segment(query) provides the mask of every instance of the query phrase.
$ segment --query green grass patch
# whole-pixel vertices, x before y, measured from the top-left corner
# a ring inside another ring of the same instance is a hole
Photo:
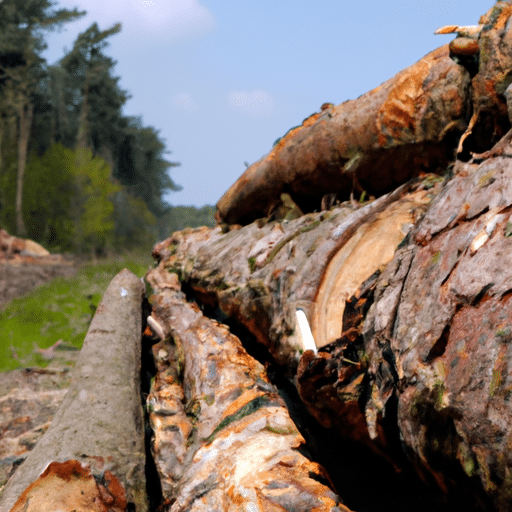
[[[80,266],[75,277],[69,278],[57,278],[35,289],[31,293],[13,300],[0,314],[0,372],[27,366],[46,366],[49,362],[34,350],[38,347],[45,350],[61,339],[66,347],[80,349],[93,316],[105,290],[112,279],[122,268],[127,268],[139,277],[143,277],[152,263],[151,255],[143,255],[114,258]]]

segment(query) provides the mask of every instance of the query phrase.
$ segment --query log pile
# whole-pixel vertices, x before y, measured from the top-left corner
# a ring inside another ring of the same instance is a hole
[[[10,235],[4,229],[0,229],[0,308],[4,307],[9,301],[30,291],[37,286],[58,276],[69,277],[75,273],[75,263],[70,259],[66,258],[59,254],[52,254],[39,244],[31,240],[17,237]]]
[[[499,1],[474,27],[444,26],[438,33],[458,33],[455,39],[360,98],[335,106],[329,104],[278,140],[271,152],[249,168],[217,204],[218,227],[183,230],[156,245],[153,252],[157,265],[145,276],[152,289],[144,340],[154,359],[155,371],[145,400],[151,435],[149,447],[161,487],[160,511],[244,510],[259,511],[306,510],[347,511],[364,507],[364,497],[350,495],[344,482],[312,460],[312,445],[323,443],[309,434],[306,416],[331,437],[329,450],[356,445],[383,464],[383,473],[417,475],[428,489],[436,489],[444,497],[432,506],[420,493],[414,496],[414,510],[509,511],[512,505],[512,400],[512,266],[510,262],[512,227],[512,50],[512,1]],[[54,483],[63,472],[109,496],[114,510],[129,506],[112,492],[117,483],[105,471],[102,476],[62,460],[46,460],[69,466],[49,466],[40,478]],[[368,510],[411,510],[380,497]],[[335,460],[346,476],[357,464],[346,452]],[[122,471],[111,475],[120,481],[127,496],[133,496],[133,486]],[[30,486],[17,506],[29,507]]]

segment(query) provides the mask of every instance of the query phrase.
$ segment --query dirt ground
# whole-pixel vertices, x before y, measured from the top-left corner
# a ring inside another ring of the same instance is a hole
[[[51,419],[66,393],[74,364],[79,354],[78,350],[60,352],[47,369],[29,368],[0,373],[0,492],[9,477],[26,456],[48,427]],[[16,255],[10,259],[0,258],[0,310],[6,307],[11,300],[27,293],[36,287],[58,277],[71,277],[76,274],[78,265],[76,261],[57,255],[41,256],[37,257]]]
[[[70,277],[76,274],[77,264],[71,259],[66,259],[59,255],[53,255],[41,257],[18,257],[14,259],[6,260],[0,260],[0,311],[13,299],[29,292],[36,287],[57,277]]]

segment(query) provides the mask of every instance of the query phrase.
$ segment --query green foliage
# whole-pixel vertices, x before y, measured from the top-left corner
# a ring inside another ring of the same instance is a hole
[[[40,157],[33,155],[27,169],[27,179],[32,185],[26,189],[25,197],[25,215],[29,237],[47,247],[57,251],[69,251],[81,253],[103,253],[109,249],[117,250],[139,248],[149,249],[157,240],[157,220],[141,198],[131,196],[127,190],[110,178],[110,169],[106,162],[99,157],[94,157],[90,151],[85,149],[72,150],[60,144],[53,144],[51,148]]]
[[[169,171],[180,164],[166,160],[165,142],[154,127],[144,126],[140,118],[123,116],[122,109],[130,94],[119,86],[120,79],[114,75],[115,61],[105,53],[109,38],[121,30],[120,23],[101,31],[96,22],[78,36],[72,48],[56,65],[48,66],[40,54],[46,47],[44,33],[86,14],[77,10],[57,9],[53,0],[0,0],[0,225],[16,235],[15,201],[18,167],[19,113],[33,108],[34,116],[29,132],[28,159],[24,177],[22,213],[29,237],[55,250],[87,252],[145,246],[150,246],[176,228],[201,224],[213,225],[213,220],[199,220],[202,214],[172,215],[170,208],[163,198],[169,192],[181,189],[169,176]]]
[[[26,171],[26,182],[31,185],[25,187],[24,210],[27,227],[28,236],[45,246],[51,248],[68,251],[73,250],[75,229],[70,214],[74,191],[74,177],[75,155],[73,151],[59,144],[55,144],[41,157],[32,156]]]
[[[114,207],[114,233],[115,247],[118,249],[149,248],[154,244],[158,237],[157,232],[157,219],[149,210],[145,202],[139,197],[132,197],[128,192],[125,187],[121,187],[114,195],[112,199]]]
[[[128,93],[118,86],[119,78],[113,75],[115,61],[103,52],[108,45],[107,39],[121,30],[120,24],[116,24],[107,30],[101,31],[95,22],[87,30],[79,34],[70,52],[65,55],[59,63],[60,75],[55,71],[52,75],[53,82],[52,89],[55,103],[64,96],[72,106],[71,113],[56,111],[58,124],[63,127],[62,118],[70,117],[71,121],[66,128],[73,133],[63,132],[59,136],[69,138],[74,135],[77,146],[92,148],[95,154],[112,155],[112,144],[119,142],[118,127],[121,117],[121,108],[129,97]]]
[[[17,52],[21,48],[30,48],[36,52],[44,50],[47,46],[43,37],[43,32],[60,28],[65,23],[76,20],[86,14],[85,11],[62,9],[53,9],[56,2],[49,0],[25,0],[21,3],[17,0],[1,0],[0,5],[0,55],[5,55],[11,51]]]
[[[15,148],[6,144],[9,151],[5,151],[2,155],[2,160],[0,170],[0,226],[11,233],[15,233],[15,209],[14,200],[16,192],[17,157]]]
[[[72,200],[73,209],[75,213],[74,219],[75,231],[75,240],[78,246],[79,252],[103,252],[112,240],[114,229],[113,214],[114,208],[110,198],[119,188],[109,179],[110,171],[108,165],[104,160],[98,157],[93,157],[90,151],[85,149],[76,150],[80,155],[77,161],[80,165],[75,164],[72,168],[75,180],[74,184],[78,193]]]
[[[182,189],[169,177],[169,170],[180,165],[175,162],[169,162],[164,157],[166,151],[164,142],[159,138],[158,131],[151,127],[144,127],[140,118],[136,117],[126,118],[126,126],[124,130],[124,137],[115,152],[116,164],[113,176],[129,189],[131,194],[142,198],[150,210],[155,216],[160,217],[168,211],[169,206],[163,199],[163,195],[171,191],[176,191]]]
[[[79,35],[72,49],[60,62],[60,67],[52,72],[52,92],[55,105],[64,102],[71,103],[72,109],[55,108],[55,125],[60,127],[59,137],[66,141],[76,140],[77,147],[90,147],[94,153],[102,156],[109,163],[113,177],[128,189],[130,195],[142,199],[151,213],[159,218],[169,207],[162,198],[167,192],[181,189],[170,178],[168,171],[179,164],[167,161],[164,157],[166,151],[164,141],[160,138],[157,130],[150,126],[143,126],[141,119],[137,117],[126,117],[121,114],[121,109],[129,97],[128,93],[119,87],[119,78],[112,75],[115,62],[103,52],[108,45],[107,39],[120,31],[119,23],[102,32],[96,23]]]
[[[175,206],[168,208],[167,213],[160,217],[158,222],[159,234],[159,239],[164,239],[170,236],[173,232],[182,230],[186,228],[191,228],[203,226],[211,227],[215,226],[215,206],[206,205],[200,208],[190,206]]]
[[[59,144],[55,144],[41,157],[33,156],[27,168],[26,177],[31,186],[27,187],[24,201],[29,237],[48,247],[82,253],[101,252],[114,242],[114,206],[111,199],[121,187],[111,181],[109,167],[101,158],[92,156],[90,151],[83,149],[74,151]]]
[[[6,130],[15,135],[9,143],[16,145],[18,134],[17,120],[21,109],[31,105],[35,113],[34,128],[31,133],[36,140],[48,138],[47,97],[46,83],[47,75],[46,63],[41,54],[47,46],[44,38],[45,32],[60,28],[63,24],[77,19],[85,15],[85,11],[62,9],[54,9],[55,2],[48,0],[26,0],[22,2],[15,0],[3,0],[0,4],[0,157],[8,147],[3,136]]]
[[[2,342],[0,346],[0,371],[18,368],[25,365],[37,365],[46,366],[48,362],[39,357],[34,351],[34,345],[43,349],[51,346],[59,340],[63,340],[64,344],[79,349],[82,345],[88,326],[105,290],[112,279],[122,268],[127,268],[138,276],[143,277],[151,264],[151,257],[147,253],[143,256],[131,255],[81,267],[75,277],[70,279],[58,278],[33,290],[30,294],[12,301],[0,314],[0,332],[2,332]],[[13,352],[17,353],[20,360],[13,359]]]

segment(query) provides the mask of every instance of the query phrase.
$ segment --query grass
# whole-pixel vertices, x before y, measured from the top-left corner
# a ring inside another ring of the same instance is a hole
[[[130,255],[81,265],[73,278],[58,278],[35,289],[31,293],[13,300],[0,314],[0,372],[27,366],[45,366],[49,363],[34,349],[45,349],[62,339],[62,346],[71,349],[80,349],[91,320],[105,290],[113,277],[123,268],[127,268],[139,277],[143,277],[152,263],[152,259],[149,253],[142,255]]]

